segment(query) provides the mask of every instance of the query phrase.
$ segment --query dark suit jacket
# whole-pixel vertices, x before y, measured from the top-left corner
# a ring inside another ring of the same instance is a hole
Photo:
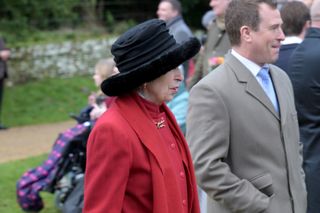
[[[293,43],[295,44],[290,44],[282,45],[280,48],[279,57],[277,61],[274,64],[282,69],[287,72],[288,69],[289,59],[295,49],[298,45],[298,43]]]
[[[229,213],[233,212],[250,213],[262,212],[267,213],[306,213],[306,193],[302,168],[302,159],[299,153],[299,132],[291,82],[286,74],[276,66],[270,65],[270,72],[278,99],[280,111],[280,116],[276,112],[271,102],[256,79],[244,65],[232,55],[228,53],[225,63],[211,72],[191,89],[187,122],[187,138],[193,158],[198,184],[208,193],[208,213]]]
[[[308,213],[318,213],[320,210],[320,28],[310,28],[307,33],[303,42],[298,46],[290,59],[290,66],[289,64],[288,74],[291,79],[293,85],[300,129],[301,140],[304,146],[304,167],[306,175],[306,181],[308,193]]]

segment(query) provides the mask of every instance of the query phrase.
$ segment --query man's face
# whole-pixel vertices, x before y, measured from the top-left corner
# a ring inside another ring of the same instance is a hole
[[[159,19],[164,21],[166,22],[170,20],[178,15],[178,12],[173,9],[171,4],[168,2],[163,1],[165,2],[160,2],[160,4],[158,6],[157,15]]]
[[[223,16],[224,15],[227,8],[230,2],[230,0],[211,0],[209,4],[212,8],[214,12],[215,15],[219,17],[219,16]]]
[[[251,60],[260,65],[267,63],[272,63],[276,61],[279,55],[280,43],[285,37],[283,32],[281,28],[282,22],[281,15],[280,17],[280,12],[276,9],[271,8],[271,7],[264,3],[262,3],[259,8],[260,22],[259,26],[257,31],[251,30],[250,34],[251,38],[251,52],[250,50]]]

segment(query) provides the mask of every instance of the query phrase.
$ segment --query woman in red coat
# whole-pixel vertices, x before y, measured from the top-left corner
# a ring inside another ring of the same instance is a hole
[[[87,148],[87,164],[85,178],[84,212],[97,213],[115,213],[119,212],[142,213],[199,213],[197,190],[192,161],[186,142],[173,115],[164,103],[171,100],[176,93],[183,78],[178,66],[192,57],[199,51],[200,45],[197,39],[193,38],[182,44],[178,44],[169,33],[164,21],[153,19],[135,26],[119,37],[112,47],[111,51],[114,57],[119,73],[109,78],[102,83],[101,88],[106,95],[117,97],[109,109],[98,120],[89,138]]]

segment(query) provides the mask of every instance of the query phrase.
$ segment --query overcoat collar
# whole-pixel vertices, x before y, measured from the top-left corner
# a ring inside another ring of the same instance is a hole
[[[258,101],[271,113],[280,121],[280,117],[278,112],[276,112],[272,103],[256,79],[244,65],[236,58],[230,53],[228,53],[226,57],[226,66],[230,66],[232,71],[233,71],[239,83],[246,83],[246,92],[249,94]],[[276,78],[277,74],[275,71],[273,66],[271,66],[270,69],[270,74],[273,81],[274,86],[275,90],[278,100],[280,112],[282,115],[282,113],[281,109],[285,108],[282,106],[283,102],[282,98],[280,97],[282,96],[281,89],[279,89],[281,86],[281,82],[279,82],[279,78]]]

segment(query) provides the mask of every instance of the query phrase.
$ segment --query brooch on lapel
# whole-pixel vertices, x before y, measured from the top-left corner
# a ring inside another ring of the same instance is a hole
[[[162,117],[158,122],[154,121],[155,126],[156,124],[157,129],[159,129],[165,127],[164,121],[165,123],[165,121]]]

